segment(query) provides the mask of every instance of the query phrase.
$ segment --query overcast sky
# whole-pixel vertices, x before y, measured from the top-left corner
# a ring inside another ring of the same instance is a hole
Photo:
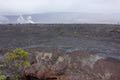
[[[22,14],[20,13],[25,14],[39,13],[54,12],[80,12],[95,13],[120,13],[120,0],[0,0],[0,14]]]

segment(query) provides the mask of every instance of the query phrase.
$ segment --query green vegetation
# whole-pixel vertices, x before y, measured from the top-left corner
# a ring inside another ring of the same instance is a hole
[[[20,76],[21,76],[20,73],[26,68],[30,66],[28,52],[27,52],[22,49],[18,48],[10,52],[8,52],[5,56],[5,61],[4,59],[5,63],[4,61],[4,66],[11,71],[11,75],[12,74],[10,78],[12,78],[9,80],[19,80]],[[0,77],[3,78],[4,78],[4,76]]]
[[[6,76],[1,74],[0,72],[0,80],[6,80]]]

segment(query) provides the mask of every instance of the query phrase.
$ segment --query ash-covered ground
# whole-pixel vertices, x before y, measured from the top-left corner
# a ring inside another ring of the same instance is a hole
[[[117,55],[118,58],[120,55],[120,25],[104,24],[17,24],[11,25],[13,24],[9,24],[7,25],[0,25],[0,47],[1,49],[5,49],[10,48],[8,49],[15,48],[19,48],[17,47],[24,48],[55,48],[64,50],[68,52],[71,51],[78,50],[90,52],[95,52],[101,54],[106,54],[114,56]]]

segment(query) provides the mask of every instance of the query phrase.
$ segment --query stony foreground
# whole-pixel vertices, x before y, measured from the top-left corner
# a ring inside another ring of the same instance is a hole
[[[88,53],[79,51],[69,52],[65,53],[59,50],[56,50],[52,51],[35,51],[35,55],[37,56],[32,57],[32,66],[26,69],[25,68],[24,75],[28,80],[120,80],[120,60],[114,59],[114,58],[102,56],[94,53]]]

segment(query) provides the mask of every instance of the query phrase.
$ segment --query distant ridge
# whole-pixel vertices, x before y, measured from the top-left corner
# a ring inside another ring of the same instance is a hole
[[[9,19],[3,16],[0,16],[0,24],[4,24],[9,23]]]
[[[82,13],[66,12],[58,12],[54,13],[49,13],[33,14],[17,15],[4,15],[5,18],[9,20],[6,20],[7,22],[12,23],[32,23],[30,24],[39,23],[98,23],[105,24],[103,23],[107,24],[105,23],[110,24],[116,24],[120,23],[120,15],[118,14],[105,14],[89,13]]]

